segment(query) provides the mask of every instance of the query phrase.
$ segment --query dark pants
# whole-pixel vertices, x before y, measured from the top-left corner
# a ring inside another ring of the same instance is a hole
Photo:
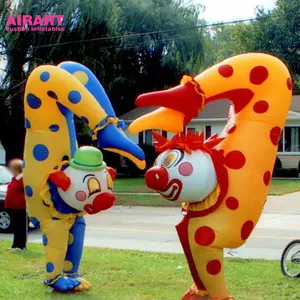
[[[12,248],[18,248],[25,249],[26,247],[27,240],[28,226],[28,219],[26,209],[22,209],[18,210],[14,209],[9,209],[9,213],[11,217],[12,225],[13,232],[14,236]]]

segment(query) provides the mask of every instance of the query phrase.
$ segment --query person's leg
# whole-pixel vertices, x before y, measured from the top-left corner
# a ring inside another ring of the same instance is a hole
[[[13,209],[7,209],[7,211],[9,214],[11,219],[11,223],[13,236],[13,242],[11,248],[13,249],[17,248],[18,240],[17,241],[18,235],[18,228],[17,224],[18,220],[16,213],[17,215],[17,211]]]
[[[84,242],[85,229],[86,225],[85,222],[84,217],[80,216],[82,217],[77,217],[72,227],[71,227],[69,235],[68,248],[64,264],[64,272],[69,276],[77,279],[81,281],[81,284],[75,290],[87,290],[91,288],[91,284],[89,282],[82,278],[81,274],[77,274],[78,271],[82,255],[83,246]]]
[[[27,238],[28,227],[27,214],[26,209],[21,209],[19,210],[15,210],[15,240],[14,244],[16,248],[24,249],[26,248]]]

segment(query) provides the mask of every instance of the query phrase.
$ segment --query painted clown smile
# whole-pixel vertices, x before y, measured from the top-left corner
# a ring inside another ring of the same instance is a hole
[[[163,190],[159,191],[158,192],[165,198],[170,201],[176,201],[178,198],[181,192],[182,188],[182,182],[178,179],[172,179]]]

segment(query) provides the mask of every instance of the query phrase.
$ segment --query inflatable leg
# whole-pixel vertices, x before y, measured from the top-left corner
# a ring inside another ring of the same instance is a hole
[[[69,231],[73,223],[73,220],[49,219],[41,222],[41,227],[43,234],[43,243],[45,247],[47,279],[44,283],[44,285],[52,287],[55,290],[59,292],[67,292],[73,290],[81,283],[78,280],[64,276],[62,272],[63,271],[64,261],[66,255],[69,235]]]
[[[223,249],[217,248],[199,246],[195,244],[191,246],[191,252],[194,263],[199,276],[209,294],[210,299],[219,299],[217,300],[233,299],[228,294],[227,286],[226,286],[224,274],[223,269]],[[193,299],[198,299],[196,298],[190,298]]]
[[[82,275],[77,273],[78,271],[82,255],[86,223],[83,216],[76,218],[74,223],[70,230],[69,237],[68,247],[66,256],[64,264],[64,273],[69,277],[80,281],[80,285],[75,289],[79,291],[91,289],[91,284],[86,280],[82,278]]]

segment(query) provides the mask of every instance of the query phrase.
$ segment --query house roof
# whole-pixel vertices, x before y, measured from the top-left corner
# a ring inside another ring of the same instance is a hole
[[[197,119],[201,120],[204,119],[227,119],[230,104],[227,98],[222,100],[216,101],[209,103],[205,106],[205,110],[199,112]],[[152,107],[138,107],[124,114],[119,118],[127,121],[132,121],[141,116],[154,111],[157,107],[150,106]],[[293,112],[300,113],[300,95],[295,95],[297,96],[293,96],[292,103],[290,109]]]

